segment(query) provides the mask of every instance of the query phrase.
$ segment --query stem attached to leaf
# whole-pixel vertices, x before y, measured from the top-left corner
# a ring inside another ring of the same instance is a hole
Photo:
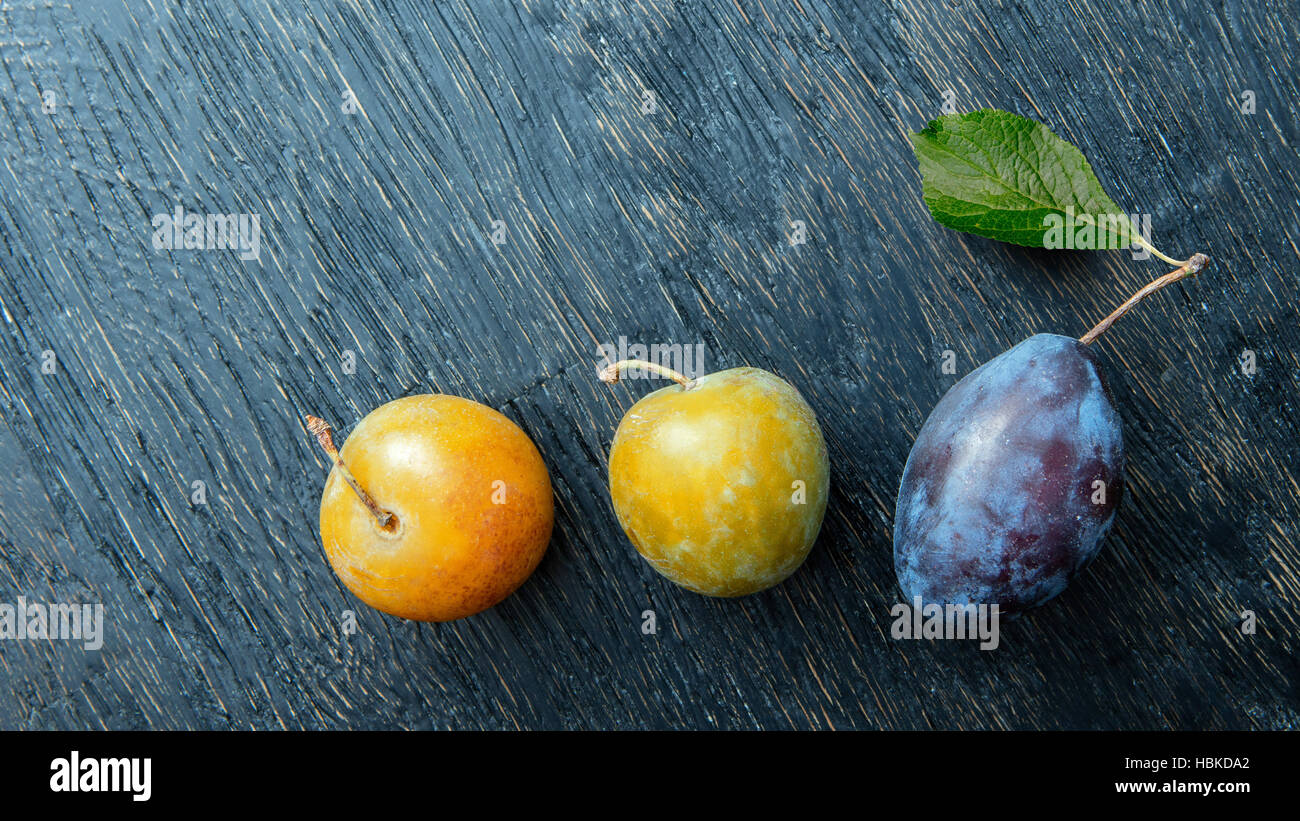
[[[1198,273],[1209,263],[1209,257],[1201,253],[1196,253],[1184,263],[1170,262],[1180,266],[1175,270],[1153,281],[1134,294],[1080,339],[1081,344],[1088,345],[1109,328],[1117,320],[1147,296],[1171,284]],[[1156,252],[1163,259],[1168,259]]]
[[[1189,265],[1192,261],[1191,259],[1182,261],[1176,260],[1162,253],[1147,241],[1140,233],[1135,231],[1134,235],[1134,242],[1161,260],[1171,265],[1178,266],[1182,266]]]

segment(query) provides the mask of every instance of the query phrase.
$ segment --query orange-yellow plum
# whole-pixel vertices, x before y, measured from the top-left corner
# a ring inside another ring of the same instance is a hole
[[[406,619],[441,622],[466,617],[494,606],[516,590],[536,568],[548,546],[553,524],[552,489],[545,466],[535,445],[519,427],[493,408],[459,397],[429,393],[396,400],[375,409],[356,426],[340,451],[334,452],[327,425],[309,416],[309,424],[336,463],[324,487],[320,513],[320,531],[325,552],[335,573],[359,599],[378,610]]]

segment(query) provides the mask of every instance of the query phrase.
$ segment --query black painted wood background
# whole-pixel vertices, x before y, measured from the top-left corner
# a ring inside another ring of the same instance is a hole
[[[0,728],[1283,728],[1300,725],[1297,388],[1300,354],[1297,306],[1300,34],[1294,2],[1159,0],[1088,2],[604,2],[240,1],[152,3],[24,0],[0,3],[0,247],[0,600],[103,602],[107,632],[101,652],[62,642],[0,642]],[[891,640],[893,503],[903,463],[924,416],[959,376],[1035,331],[1079,334],[1166,266],[1121,252],[1032,252],[947,231],[927,216],[908,136],[950,103],[960,110],[997,105],[1038,119],[1081,147],[1118,204],[1151,216],[1156,245],[1177,256],[1209,252],[1212,268],[1132,312],[1098,344],[1125,420],[1129,491],[1103,556],[1054,603],[1002,628],[1001,645]],[[619,340],[705,345],[708,369],[754,363],[792,380],[819,413],[831,451],[834,492],[819,542],[806,566],[779,588],[743,600],[715,601],[674,588],[637,557],[617,527],[605,488],[607,450],[620,416],[650,385],[597,383],[598,345]],[[457,393],[499,408],[535,438],[553,474],[558,527],[537,574],[504,605],[461,623],[418,626],[360,607],[329,571],[317,538],[317,504],[328,466],[300,422],[311,411],[346,429],[383,401],[428,390]],[[258,213],[263,237],[257,262],[226,251],[154,251],[151,218],[175,210]],[[642,634],[642,611],[656,611],[659,633]],[[793,221],[805,223],[808,243],[790,245]],[[1238,629],[1245,610],[1258,619],[1253,636]],[[358,610],[357,633],[343,631],[346,609]]]

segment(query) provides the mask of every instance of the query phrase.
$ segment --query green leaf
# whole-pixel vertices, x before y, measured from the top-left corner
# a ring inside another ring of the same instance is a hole
[[[1141,235],[1130,216],[1124,214],[1102,188],[1086,159],[1076,147],[1058,137],[1042,124],[1006,111],[987,109],[971,113],[948,115],[930,122],[924,130],[911,136],[922,174],[924,199],[936,222],[951,228],[996,240],[1029,247],[1114,249],[1131,246]]]

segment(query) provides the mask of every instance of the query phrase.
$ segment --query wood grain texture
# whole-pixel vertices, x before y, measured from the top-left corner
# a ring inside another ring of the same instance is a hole
[[[1294,728],[1299,726],[1300,316],[1297,309],[1300,37],[1294,3],[1233,0],[840,3],[823,0],[683,2],[300,0],[152,3],[22,0],[0,3],[0,600],[103,602],[107,629],[101,652],[62,642],[0,642],[0,728]],[[959,110],[997,105],[1038,119],[1080,147],[1120,206],[1152,215],[1155,244],[1171,254],[1210,253],[1212,268],[1127,315],[1098,345],[1125,422],[1129,493],[1101,558],[1051,605],[1003,627],[1001,646],[891,640],[893,502],[905,458],[926,413],[958,377],[1035,331],[1081,333],[1165,266],[1121,253],[1032,252],[946,231],[927,215],[907,134],[939,114],[948,90]],[[629,341],[705,344],[708,369],[757,364],[793,381],[820,415],[831,451],[833,492],[821,538],[805,568],[777,589],[742,600],[713,601],[673,587],[637,557],[616,525],[605,486],[607,452],[620,415],[648,386],[598,384],[598,344]],[[310,411],[346,430],[382,401],[429,390],[461,394],[499,408],[533,436],[553,473],[558,523],[549,555],[524,589],[491,612],[447,626],[407,624],[361,607],[331,574],[317,539],[317,506],[327,467],[299,421]],[[263,228],[259,261],[222,251],[154,251],[151,216],[180,207],[198,213],[256,212]],[[1242,610],[1258,614],[1255,636],[1237,630]],[[659,634],[641,634],[641,612],[657,612]],[[807,224],[808,244],[789,244],[793,220]],[[943,350],[956,352],[957,375],[940,372]],[[207,504],[191,504],[192,482],[207,483]],[[345,634],[341,613],[356,609],[359,631]],[[1258,356],[1253,376],[1238,366],[1245,349]],[[504,222],[506,243],[490,242],[492,221]],[[43,351],[57,355],[56,373],[41,373]]]

